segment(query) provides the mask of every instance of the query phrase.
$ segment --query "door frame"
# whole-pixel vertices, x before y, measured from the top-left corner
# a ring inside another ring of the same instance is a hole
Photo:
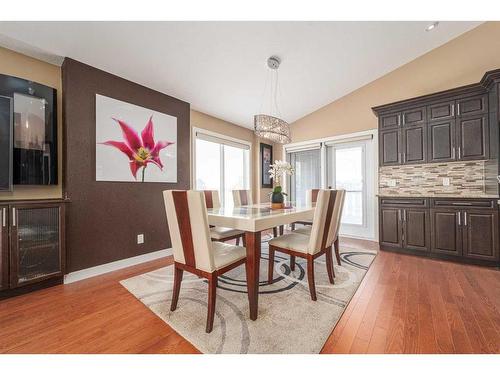
[[[366,164],[366,169],[370,168],[374,171],[372,184],[366,183],[367,191],[371,190],[373,198],[372,212],[373,218],[373,235],[364,237],[342,234],[342,236],[377,241],[379,240],[379,230],[378,201],[377,197],[378,191],[378,175],[379,161],[378,128],[369,130],[339,135],[327,137],[318,138],[310,140],[291,143],[283,146],[282,151],[282,160],[286,160],[287,150],[291,151],[294,149],[321,144],[321,188],[324,189],[328,187],[328,181],[327,166],[328,162],[326,144],[332,142],[351,142],[363,140],[371,136],[372,140],[372,154],[366,158],[371,161]],[[285,179],[284,184],[285,192],[289,188],[287,179]]]

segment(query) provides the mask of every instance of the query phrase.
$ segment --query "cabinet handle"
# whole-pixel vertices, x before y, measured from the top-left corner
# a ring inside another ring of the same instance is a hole
[[[451,109],[451,116],[453,117],[455,114],[455,106],[456,105],[452,104]]]
[[[407,221],[406,214],[406,210],[403,210],[403,221],[406,222]]]
[[[406,163],[406,154],[404,151],[403,156],[403,163]]]
[[[401,126],[401,114],[398,114],[398,126]]]
[[[467,226],[467,212],[464,212],[464,226]]]
[[[403,113],[402,120],[402,124],[405,125],[405,117]]]
[[[458,103],[457,106],[457,115],[460,115],[460,103]]]
[[[458,224],[458,226],[461,226],[461,213],[459,212],[457,212]]]
[[[459,145],[458,150],[458,159],[461,159],[461,148]]]
[[[16,210],[13,206],[12,211],[12,224],[15,228],[16,224]]]
[[[4,206],[2,209],[2,226],[5,227],[6,225],[6,209]]]
[[[452,150],[452,154],[451,158],[454,159],[455,159],[455,147],[453,147]]]

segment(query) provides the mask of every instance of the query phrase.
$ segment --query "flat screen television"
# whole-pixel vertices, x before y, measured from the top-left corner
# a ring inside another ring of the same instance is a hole
[[[23,79],[0,74],[0,109],[1,159],[6,156],[11,163],[11,168],[5,169],[3,163],[0,174],[0,190],[8,190],[13,185],[48,185],[57,184],[57,111],[56,104],[57,93],[56,89],[37,83]]]

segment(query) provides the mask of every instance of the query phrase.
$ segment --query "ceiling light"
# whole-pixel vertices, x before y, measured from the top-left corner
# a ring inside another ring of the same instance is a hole
[[[439,24],[439,22],[435,21],[437,22],[434,22],[429,25],[425,28],[425,31],[430,31],[436,28]]]
[[[278,80],[278,68],[281,62],[280,58],[276,56],[270,56],[267,61],[267,66],[269,67],[272,77],[270,92],[271,104],[269,114],[263,114],[261,109],[261,113],[254,115],[254,124],[255,134],[259,137],[267,139],[273,142],[283,144],[290,143],[291,141],[289,124],[280,118],[281,116],[277,102],[277,98],[279,93]],[[267,86],[267,80],[264,91],[265,94]]]

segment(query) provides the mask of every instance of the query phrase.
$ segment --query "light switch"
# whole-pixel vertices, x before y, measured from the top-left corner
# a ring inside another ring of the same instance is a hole
[[[446,177],[444,177],[442,183],[443,181],[443,186],[449,186],[450,184],[450,178]]]
[[[143,244],[144,242],[144,234],[138,234],[137,237],[137,244]]]

